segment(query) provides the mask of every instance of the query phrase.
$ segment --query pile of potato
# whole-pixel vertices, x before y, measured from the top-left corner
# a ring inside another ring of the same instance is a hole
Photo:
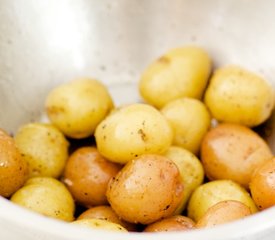
[[[139,84],[140,93],[145,102],[115,107],[107,88],[97,80],[86,78],[78,79],[56,87],[49,93],[45,102],[45,107],[50,123],[30,123],[22,126],[13,138],[4,131],[0,130],[0,195],[9,199],[15,203],[44,215],[84,226],[119,231],[141,231],[148,232],[171,231],[180,231],[212,226],[240,219],[275,205],[275,158],[266,142],[251,128],[260,125],[269,118],[274,107],[274,90],[263,78],[238,66],[227,66],[216,69],[212,72],[212,64],[209,56],[202,48],[192,46],[171,50],[151,64],[142,74]],[[94,137],[94,144],[81,144],[73,152],[69,151],[70,142]]]

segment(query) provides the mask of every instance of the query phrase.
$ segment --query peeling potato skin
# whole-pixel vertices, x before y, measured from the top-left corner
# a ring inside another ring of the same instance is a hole
[[[21,156],[16,146],[14,139],[7,134],[4,130],[0,129],[0,196],[6,197],[10,196],[22,186],[26,180],[28,175],[28,166],[26,161]]]
[[[95,132],[95,137],[98,150],[101,154],[109,160],[117,163],[124,164],[136,157],[137,157],[143,154],[162,154],[170,147],[173,137],[173,132],[171,127],[163,115],[153,107],[146,104],[133,104],[117,109],[113,112],[99,124]]]
[[[238,201],[230,200],[226,201],[223,201],[216,204],[209,208],[202,218],[200,218],[196,225],[196,228],[213,227],[217,225],[218,225],[230,222],[241,219],[250,215],[251,215],[251,212],[249,208],[244,204]]]
[[[81,204],[87,207],[91,207],[93,206],[107,204],[106,191],[109,180],[117,174],[121,168],[121,166],[117,164],[111,162],[106,159],[99,153],[95,147],[81,147],[74,152],[69,158],[65,167],[63,181],[67,186],[76,201]]]
[[[262,210],[266,209],[275,205],[275,157],[274,157],[259,167],[254,173],[251,179],[250,186],[252,197],[254,201],[260,210]]]
[[[106,220],[110,222],[116,223],[122,226],[128,230],[129,231],[136,231],[137,229],[136,225],[125,221],[119,218],[117,214],[115,213],[111,207],[106,205],[107,206],[101,205],[103,206],[99,206],[93,207],[83,212],[77,219],[77,220],[86,219],[97,219]]]
[[[182,198],[183,192],[183,186],[177,166],[168,158],[158,155],[143,155],[127,163],[117,176],[110,181],[108,186],[107,195],[108,201],[115,212],[123,219],[129,222],[136,223],[149,224],[158,220],[172,215],[178,206]]]
[[[249,183],[254,170],[268,160],[272,158],[272,152],[267,144],[260,136],[250,129],[242,125],[236,124],[223,123],[212,129],[205,135],[201,147],[201,159],[207,176],[210,180],[225,179],[230,179],[240,184],[246,188],[248,188]]]
[[[195,222],[191,219],[187,217],[179,215],[174,216],[170,217],[158,221],[151,224],[147,226],[144,230],[144,232],[162,232],[181,231],[185,231],[193,229],[195,226]]]

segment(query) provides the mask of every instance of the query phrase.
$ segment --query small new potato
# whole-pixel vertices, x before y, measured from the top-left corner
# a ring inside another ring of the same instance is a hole
[[[35,177],[28,180],[25,185],[12,195],[11,201],[15,203],[31,210],[46,216],[59,219],[59,220],[70,221],[74,220],[74,212],[75,208],[74,201],[70,193],[64,185],[59,181],[53,178],[47,177]]]
[[[189,151],[180,147],[173,146],[172,145],[164,155],[166,157],[172,160],[177,166],[180,172],[181,177],[184,185],[184,190],[183,197],[180,204],[175,212],[175,214],[179,214],[185,209],[187,201],[188,201],[190,196],[195,189],[202,184],[204,177],[204,170],[202,165],[199,159],[193,154]]]
[[[244,204],[238,201],[230,200],[226,201],[219,202],[208,209],[206,213],[204,214],[202,218],[200,218],[196,225],[197,228],[212,227],[217,225],[226,223],[241,219],[250,215],[251,215],[251,212],[249,208]]]
[[[108,203],[105,195],[106,193],[107,187],[109,180],[117,174],[121,168],[121,166],[117,164],[111,162],[102,157],[95,147],[82,147],[73,152],[69,158],[65,167],[63,181],[67,186],[76,201],[81,204],[87,207],[106,204]]]
[[[260,136],[250,129],[244,126],[236,124],[223,123],[212,129],[205,135],[201,147],[201,159],[207,176],[210,180],[223,179],[230,179],[240,184],[246,188],[248,188],[249,183],[254,170],[272,157],[272,152],[267,144]]]
[[[173,134],[171,127],[168,122],[160,112],[151,106],[144,104],[133,104],[118,109],[111,114],[99,124],[95,132],[95,137],[98,150],[104,157],[111,161],[124,164],[136,157],[137,157],[143,154],[162,154],[169,148],[172,142]]]
[[[266,162],[257,169],[252,176],[250,184],[250,188],[252,197],[254,201],[260,210],[262,210],[270,207],[275,206],[275,157],[273,157],[273,158]]]
[[[139,82],[139,90],[142,97],[150,104],[158,108],[161,108],[169,102],[182,97],[201,98],[207,83],[207,81],[211,71],[211,61],[207,53],[202,48],[193,46],[189,46],[187,47],[177,48],[169,51],[150,65],[145,70]]]
[[[250,210],[252,214],[258,211],[256,206],[254,202],[248,192],[242,187],[238,184],[230,180],[216,180],[204,184],[198,187],[192,194],[187,207],[188,211],[188,216],[196,222],[201,219],[208,209],[217,203],[222,201],[231,200],[235,200],[240,202],[246,205]]]
[[[106,220],[98,219],[80,219],[82,220],[77,220],[71,223],[72,224],[81,226],[90,228],[106,230],[113,231],[118,231],[127,232],[127,230],[123,227],[120,225],[116,223],[110,222]]]
[[[13,138],[7,134],[4,130],[0,129],[0,196],[9,197],[23,185],[27,178],[28,174],[28,168],[27,163],[24,158],[22,158],[16,146]]]
[[[104,119],[113,107],[113,101],[105,86],[97,80],[86,78],[82,78],[66,83],[55,88],[48,94],[45,105],[48,116],[52,123],[62,131],[66,136],[78,139],[87,137],[93,134],[97,125]]]
[[[226,66],[215,71],[215,72],[205,93],[205,102],[214,118],[222,122],[227,122],[241,124],[251,127],[256,126],[264,122],[269,117],[274,106],[274,90],[270,84],[259,76],[238,66]]]
[[[119,218],[118,216],[113,210],[110,206],[106,206],[102,205],[104,206],[99,206],[93,207],[83,212],[77,219],[77,220],[86,219],[100,219],[115,223],[120,225],[127,229],[129,231],[136,231],[137,229],[136,225],[131,223],[129,223]]]
[[[180,231],[184,231],[192,229],[195,227],[195,222],[191,219],[187,217],[179,215],[177,215],[163,219],[160,220],[147,226],[144,230],[144,232],[163,232]]]
[[[170,102],[161,109],[161,113],[167,118],[173,129],[174,133],[173,144],[184,148],[196,154],[198,153],[202,139],[208,130],[210,126],[211,120],[210,115],[205,105],[200,101],[196,99],[186,98],[182,98]]]
[[[183,195],[183,186],[178,168],[173,162],[173,161],[163,156],[159,155],[147,154],[149,155],[143,155],[127,163],[121,171],[109,183],[107,191],[107,198],[113,210],[123,219],[129,222],[135,223],[148,224],[152,223],[158,220],[172,215],[178,207]]]
[[[50,124],[38,123],[28,123],[30,124],[23,125],[18,131],[15,136],[15,142],[23,159],[28,163],[29,169],[29,177],[40,176],[44,176],[58,178],[61,174],[65,166],[66,161],[68,157],[68,148],[69,144],[64,136],[57,128]]]

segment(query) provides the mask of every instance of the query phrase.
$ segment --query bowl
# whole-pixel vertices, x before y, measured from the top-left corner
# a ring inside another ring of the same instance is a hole
[[[144,1],[134,0],[130,1],[124,0],[81,0],[77,1],[67,0],[30,0],[26,1],[4,0],[0,3],[0,126],[11,133],[15,132],[21,124],[45,119],[43,106],[46,95],[54,86],[80,76],[89,76],[99,79],[108,86],[117,104],[141,101],[136,87],[140,74],[149,63],[170,48],[192,44],[201,46],[207,50],[212,57],[215,67],[231,63],[238,64],[259,73],[275,86],[275,66],[274,62],[275,50],[275,32],[273,28],[275,2],[271,0],[262,1],[234,0],[223,1],[213,0],[206,1],[200,0]],[[239,221],[212,228],[185,232],[152,234],[107,232],[82,228],[44,217],[15,205],[0,196],[0,239],[68,240],[109,239],[129,240],[178,239],[216,240],[251,239],[272,240],[275,236],[275,208],[271,208]],[[275,113],[265,126],[266,139],[275,152]]]

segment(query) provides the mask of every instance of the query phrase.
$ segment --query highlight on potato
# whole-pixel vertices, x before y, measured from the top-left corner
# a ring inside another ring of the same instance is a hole
[[[45,100],[45,111],[48,117],[48,123],[41,122],[23,123],[13,137],[0,129],[0,195],[21,206],[43,215],[89,229],[98,229],[123,232],[142,232],[193,231],[199,228],[205,228],[240,220],[275,205],[275,159],[270,147],[262,136],[253,127],[258,126],[269,118],[274,107],[274,90],[263,77],[239,66],[218,66],[212,74],[212,61],[209,54],[201,47],[188,46],[169,50],[147,67],[141,75],[138,90],[144,101],[123,106],[114,106],[114,102],[108,88],[99,81],[92,78],[80,78],[55,87],[49,93]]]

